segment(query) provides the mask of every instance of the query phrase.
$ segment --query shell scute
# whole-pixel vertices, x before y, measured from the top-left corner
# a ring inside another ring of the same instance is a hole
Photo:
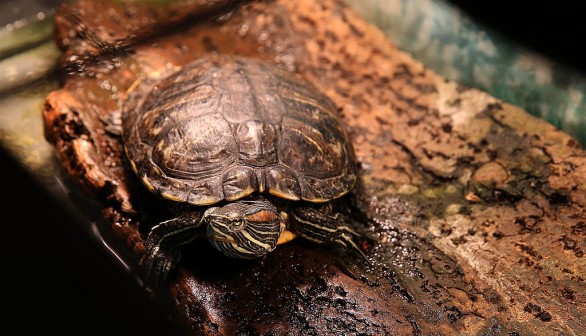
[[[285,199],[321,202],[340,197],[348,192],[356,180],[353,149],[333,103],[313,86],[294,74],[266,62],[231,56],[218,56],[198,60],[155,82],[145,83],[131,94],[122,118],[123,140],[128,157],[134,164],[137,174],[154,190],[167,199],[199,205],[208,205],[224,200],[233,201],[257,192],[266,192]]]

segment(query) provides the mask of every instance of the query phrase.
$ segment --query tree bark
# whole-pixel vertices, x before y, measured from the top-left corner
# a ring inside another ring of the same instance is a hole
[[[127,90],[144,77],[154,78],[210,52],[244,55],[272,61],[307,78],[335,102],[349,127],[361,168],[359,184],[350,197],[363,232],[377,239],[368,252],[374,266],[331,250],[298,241],[281,246],[264,259],[245,263],[218,257],[203,240],[186,249],[180,268],[169,282],[170,313],[192,334],[447,335],[457,334],[576,335],[586,334],[586,261],[586,152],[573,138],[542,120],[478,90],[442,78],[399,49],[378,30],[340,2],[332,0],[175,3],[176,16],[147,5],[78,1],[63,6],[56,14],[57,40],[63,48],[63,87],[48,96],[43,112],[46,138],[56,146],[68,175],[88,192],[103,201],[108,233],[137,259],[142,254],[144,234],[163,210],[157,199],[142,188],[124,159],[121,141],[104,130],[104,121],[123,104]],[[132,29],[119,28],[132,21]]]

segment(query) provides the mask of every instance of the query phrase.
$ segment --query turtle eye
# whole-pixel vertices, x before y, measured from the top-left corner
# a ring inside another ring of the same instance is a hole
[[[241,218],[234,218],[236,219],[232,219],[230,224],[233,229],[237,229],[241,228],[244,224],[244,220]]]

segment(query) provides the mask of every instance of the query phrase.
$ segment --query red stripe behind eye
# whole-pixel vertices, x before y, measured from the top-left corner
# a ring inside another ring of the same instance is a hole
[[[271,211],[263,210],[262,210],[248,216],[245,218],[249,221],[256,222],[270,222],[274,221],[278,218],[276,213]]]

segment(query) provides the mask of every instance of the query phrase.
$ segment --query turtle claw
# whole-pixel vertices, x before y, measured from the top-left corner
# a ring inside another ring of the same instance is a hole
[[[370,264],[372,264],[371,260],[368,257],[361,246],[364,246],[364,244],[358,241],[358,238],[363,238],[362,236],[353,230],[348,227],[343,227],[344,231],[351,231],[350,235],[344,232],[342,232],[338,238],[333,240],[338,244],[350,249],[356,252],[365,260]]]
[[[297,207],[293,213],[293,224],[297,233],[303,237],[316,243],[332,243],[354,251],[363,257],[369,264],[371,263],[369,259],[361,248],[361,244],[358,240],[364,237],[354,230],[351,226],[349,221],[341,213],[327,213],[311,207]]]
[[[145,273],[144,286],[151,291],[156,291],[162,283],[164,283],[170,271],[175,268],[179,259],[179,255],[170,255],[161,251],[152,251],[144,255],[143,256],[139,263],[143,268]]]

